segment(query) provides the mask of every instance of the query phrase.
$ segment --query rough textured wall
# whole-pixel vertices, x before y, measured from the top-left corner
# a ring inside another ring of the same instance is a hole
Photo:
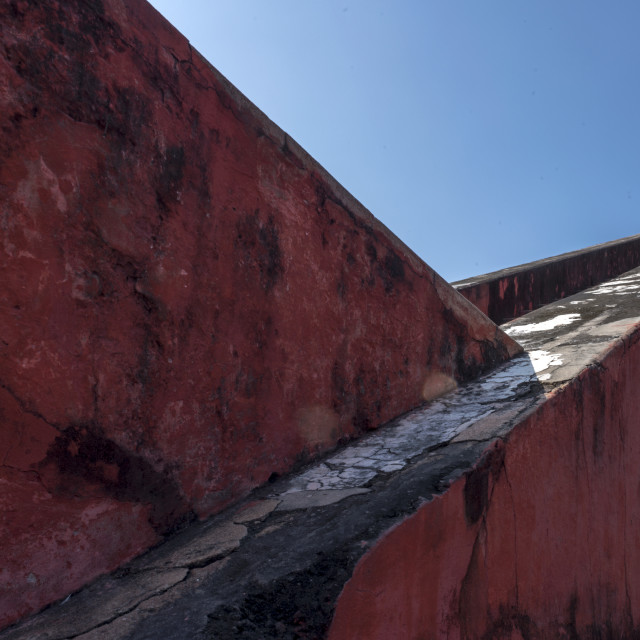
[[[3,622],[65,595],[101,571],[111,569],[156,541],[159,535],[186,519],[209,515],[302,460],[375,426],[510,356],[518,346],[399,242],[283,133],[233,89],[147,3],[131,0],[12,1],[0,3],[0,111],[3,115],[0,143],[0,390],[2,546],[9,558],[0,577]]]
[[[640,407],[637,400],[637,382],[640,378],[640,331],[619,340],[600,363],[586,369],[566,387],[553,391],[548,400],[501,443],[488,452],[483,462],[447,491],[392,530],[360,561],[339,600],[329,639],[334,640],[405,638],[525,639],[564,638],[636,638],[640,633],[640,548],[638,540],[640,470],[637,463],[640,452]]]
[[[501,324],[540,307],[615,277],[640,265],[640,236],[633,236],[573,252],[454,283],[456,289],[496,323]]]

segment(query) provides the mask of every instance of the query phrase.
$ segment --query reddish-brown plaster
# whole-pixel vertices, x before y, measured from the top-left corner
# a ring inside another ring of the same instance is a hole
[[[11,1],[1,4],[0,111],[3,115],[0,142],[0,402],[2,438],[0,479],[21,487],[9,500],[0,544],[16,560],[2,571],[0,620],[4,623],[68,593],[82,582],[125,561],[185,519],[213,514],[275,475],[322,451],[366,431],[514,354],[518,346],[399,242],[299,148],[212,69],[147,3],[135,0]],[[76,543],[47,554],[48,561],[29,563],[36,549],[62,524],[77,533]],[[104,505],[101,518],[86,517],[86,502]],[[40,591],[20,601],[32,573]],[[127,544],[114,547],[113,527],[126,534]],[[39,507],[40,493],[49,502],[46,518]]]
[[[640,332],[617,342],[600,364],[589,367],[565,387],[558,389],[509,435],[507,441],[493,446],[476,469],[455,483],[446,494],[425,505],[382,538],[360,562],[339,598],[329,640],[407,638],[511,639],[636,637],[640,628],[640,548],[638,540],[640,470],[636,462],[640,449],[640,408],[635,384],[640,375]]]
[[[640,265],[640,236],[633,236],[592,247],[473,278],[472,280],[455,283],[457,290],[496,323],[501,324],[554,301],[561,299],[617,276]]]

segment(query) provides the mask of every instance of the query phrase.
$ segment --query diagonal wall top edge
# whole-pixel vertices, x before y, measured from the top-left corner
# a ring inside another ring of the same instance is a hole
[[[9,559],[0,578],[0,625],[8,624],[122,564],[186,522],[218,512],[266,482],[509,359],[522,348],[402,244],[298,146],[216,72],[144,0],[1,2],[0,111],[5,115],[0,143],[0,409],[3,413],[0,481],[11,489],[0,493],[0,509],[12,515],[0,541]]]
[[[337,202],[352,214],[359,217],[364,223],[384,234],[412,265],[417,270],[426,271],[435,279],[439,280],[438,286],[444,288],[450,286],[455,290],[455,286],[451,285],[432,269],[426,261],[415,253],[412,249],[369,210],[291,136],[277,124],[270,119],[257,105],[250,100],[204,56],[163,16],[152,6],[148,4],[143,10],[155,12],[167,31],[171,31],[175,37],[184,40],[184,44],[188,45],[191,55],[197,56],[207,67],[209,71],[217,80],[238,108],[240,117],[247,119],[255,129],[270,138],[284,154],[294,156],[299,165],[305,167],[307,171],[317,174],[332,192]],[[477,314],[473,304],[469,306],[460,299],[459,304],[463,305],[465,312],[479,322],[484,322]]]

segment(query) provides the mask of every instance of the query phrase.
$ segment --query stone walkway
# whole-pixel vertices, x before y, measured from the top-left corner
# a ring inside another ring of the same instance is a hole
[[[594,366],[614,341],[621,339],[640,322],[640,268],[609,282],[540,309],[502,327],[525,347],[526,352],[484,377],[407,414],[291,476],[279,480],[256,491],[251,499],[208,521],[195,524],[113,574],[106,576],[21,624],[0,633],[0,640],[55,640],[229,638],[322,638],[331,620],[334,602],[358,561],[380,535],[440,493],[481,459],[483,452],[538,407],[557,388],[573,378],[585,367]]]

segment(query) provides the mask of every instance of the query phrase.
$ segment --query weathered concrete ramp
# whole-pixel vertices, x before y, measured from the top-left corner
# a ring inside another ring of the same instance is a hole
[[[0,640],[174,640],[289,639],[372,640],[442,638],[534,640],[564,638],[637,638],[640,631],[640,549],[637,526],[640,516],[640,411],[637,388],[640,377],[640,268],[620,278],[534,312],[504,327],[525,344],[527,352],[484,376],[335,452],[321,461],[254,493],[251,500],[204,523],[197,523],[162,546],[21,625],[0,634]]]
[[[509,359],[520,347],[403,245],[302,150],[209,66],[170,25],[142,0],[48,0],[29,2],[0,2],[0,112],[3,116],[0,143],[0,546],[3,556],[0,578],[0,625],[5,625],[74,590],[158,542],[164,533],[182,522],[215,513],[263,483],[344,440],[348,440]]]

